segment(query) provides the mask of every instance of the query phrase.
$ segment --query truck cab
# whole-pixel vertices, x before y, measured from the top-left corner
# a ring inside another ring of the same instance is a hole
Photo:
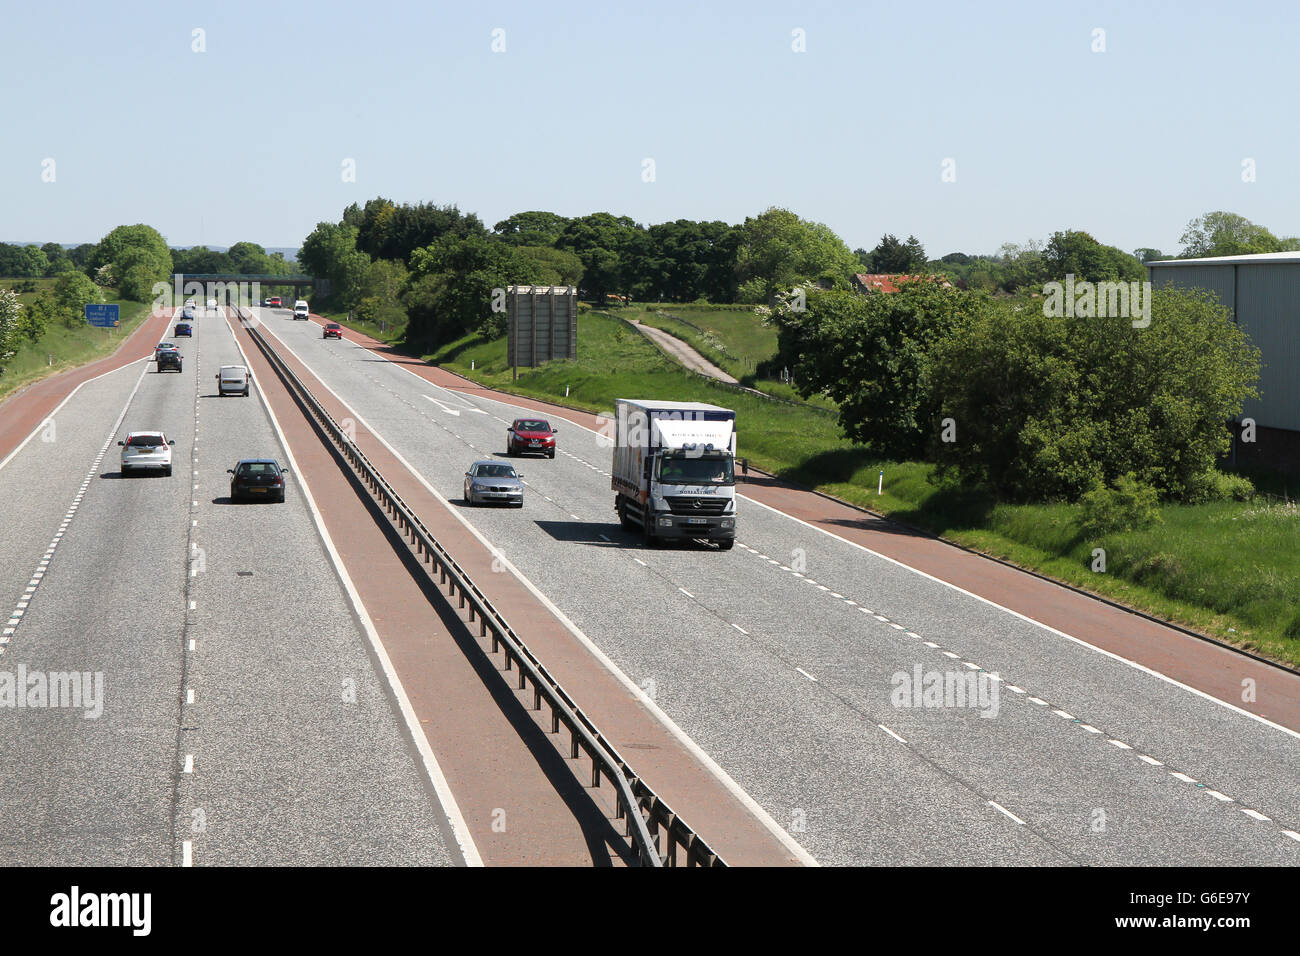
[[[617,409],[612,484],[615,493],[615,510],[624,529],[640,530],[647,545],[668,539],[700,539],[715,542],[725,551],[734,546],[736,522],[735,469],[736,436],[734,411],[702,403],[664,402],[618,399]]]

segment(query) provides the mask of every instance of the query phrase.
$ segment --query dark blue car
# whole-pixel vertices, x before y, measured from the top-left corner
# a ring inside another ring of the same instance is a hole
[[[177,337],[181,336],[192,337],[192,328],[190,324],[182,322],[177,324],[174,329],[173,337]]]

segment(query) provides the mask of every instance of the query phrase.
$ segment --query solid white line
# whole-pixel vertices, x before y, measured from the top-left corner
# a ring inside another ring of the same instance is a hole
[[[733,623],[731,626],[743,634],[748,635],[750,633],[738,625]]]
[[[690,598],[696,597],[690,592],[683,588],[679,586],[678,590],[685,595]]]
[[[1264,725],[1300,740],[1300,733],[1216,697],[1144,665],[1069,634],[952,583],[934,576],[837,534],[772,507],[760,501],[736,493],[738,498],[742,497],[758,506],[848,545],[1013,616],[1041,629],[1121,663]]]
[[[420,753],[427,774],[438,798],[460,852],[468,866],[483,866],[482,860],[458,805],[398,676],[395,671],[370,617],[335,547],[301,469],[296,462],[279,422],[259,386],[256,390],[288,460],[327,551],[362,625],[363,629],[397,701],[409,734]],[[252,377],[252,368],[231,324],[227,322],[227,327]]]
[[[997,803],[989,799],[988,803],[997,810],[1010,818],[1018,824],[1025,825],[1025,821]]]
[[[809,680],[814,682],[818,682],[818,679],[800,667],[796,667],[795,669]]]
[[[816,859],[791,836],[705,751],[687,734],[629,677],[528,578],[503,555],[499,560],[574,636],[678,740],[681,745],[694,755],[733,796],[791,853],[805,866],[818,866]],[[317,374],[318,381],[349,413],[366,430],[457,520],[487,548],[495,550],[494,545],[415,468]],[[292,347],[280,340],[303,365],[315,372]],[[408,369],[403,369],[421,381],[425,381]],[[645,562],[636,557],[637,563],[647,566]]]

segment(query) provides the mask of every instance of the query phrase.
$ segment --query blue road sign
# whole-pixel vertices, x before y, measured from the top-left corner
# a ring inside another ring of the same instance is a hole
[[[115,304],[86,304],[85,309],[85,317],[89,324],[97,327],[116,328],[119,324],[119,306]]]

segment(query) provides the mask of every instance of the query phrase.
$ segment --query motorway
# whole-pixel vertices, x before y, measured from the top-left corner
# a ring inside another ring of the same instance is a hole
[[[820,864],[1059,865],[1294,865],[1300,861],[1300,739],[1294,733],[761,504],[756,491],[741,502],[738,547],[727,554],[702,545],[649,549],[619,527],[612,510],[608,446],[576,416],[561,422],[557,458],[519,460],[528,487],[524,509],[467,508],[460,500],[463,471],[474,458],[504,455],[505,427],[527,403],[442,386],[351,341],[323,340],[317,322],[293,322],[285,310],[259,312],[270,341],[312,374],[410,485],[427,490],[424,519],[468,528],[484,555],[543,598],[515,627],[526,638],[549,614],[573,640],[548,645],[564,669],[592,659],[636,690],[635,709],[660,736],[624,756],[661,774],[666,739],[679,739],[785,850]],[[360,598],[351,595],[325,527],[342,504],[337,494],[315,499],[319,522],[295,468],[286,505],[231,505],[226,470],[241,456],[304,457],[309,450],[286,420],[281,431],[259,385],[248,399],[215,397],[217,366],[247,363],[248,340],[224,319],[198,319],[180,376],[139,360],[86,382],[1,469],[0,594],[18,597],[0,658],[0,670],[104,672],[103,712],[0,708],[0,860],[7,863],[238,864],[459,864],[475,861],[458,831],[459,808],[435,787],[362,620],[384,615],[382,567],[349,565]],[[895,706],[895,682],[916,672],[977,675],[991,695],[976,706]],[[176,441],[173,477],[119,478],[116,442],[129,429],[162,429]],[[430,742],[481,841],[491,795],[430,730]]]
[[[444,864],[463,862],[447,834],[446,816],[421,773],[366,648],[364,635],[302,495],[291,492],[285,505],[231,505],[226,470],[241,456],[287,457],[256,390],[250,398],[215,396],[216,369],[244,362],[228,325],[216,315],[194,321],[195,339],[181,342],[184,372],[158,374],[150,361],[136,361],[84,384],[53,418],[53,429],[27,443],[0,472],[6,519],[0,541],[0,584],[23,611],[0,656],[1,671],[103,673],[102,714],[88,719],[85,708],[0,708],[0,860],[9,865]],[[175,441],[173,476],[119,476],[117,441],[129,430],[160,429]]]
[[[822,864],[1295,864],[1300,858],[1300,752],[1296,734],[1178,685],[754,503],[746,503],[738,549],[727,555],[701,547],[646,550],[613,519],[606,449],[596,434],[562,421],[558,458],[521,462],[529,493],[524,511],[469,509],[459,503],[463,470],[471,459],[503,453],[505,424],[520,411],[515,404],[441,388],[351,342],[323,341],[318,326],[269,313],[265,326],[423,480],[435,489],[634,682],[653,691],[654,703]],[[927,673],[972,670],[1000,677],[998,715],[988,719],[971,707],[895,707],[892,678],[919,666]]]

